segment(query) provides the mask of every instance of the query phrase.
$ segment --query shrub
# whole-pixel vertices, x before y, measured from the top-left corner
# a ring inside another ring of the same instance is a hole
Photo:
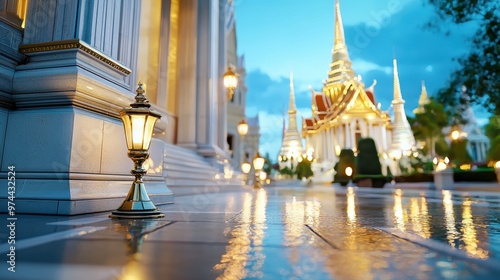
[[[365,175],[382,175],[382,170],[377,151],[374,140],[371,138],[364,138],[359,140],[358,145],[359,152],[357,160],[357,173]]]
[[[336,173],[334,176],[334,182],[339,183],[342,185],[346,185],[349,181],[349,177],[345,174],[345,169],[350,166],[353,170],[353,171],[352,177],[354,177],[356,173],[354,152],[350,149],[342,149],[339,156],[339,161],[335,164],[334,171],[335,169]]]

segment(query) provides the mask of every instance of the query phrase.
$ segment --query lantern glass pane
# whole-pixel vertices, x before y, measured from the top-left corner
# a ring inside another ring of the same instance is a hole
[[[147,150],[149,148],[152,137],[155,124],[158,118],[154,116],[150,115],[147,118],[145,127],[144,138],[143,149]]]
[[[131,115],[132,123],[132,141],[133,149],[137,149],[139,150],[143,149],[144,132],[146,117],[146,115],[142,115],[135,114]]]
[[[121,113],[121,118],[124,125],[124,129],[127,146],[128,150],[133,149],[132,138],[132,124],[130,118],[130,116],[124,113]]]

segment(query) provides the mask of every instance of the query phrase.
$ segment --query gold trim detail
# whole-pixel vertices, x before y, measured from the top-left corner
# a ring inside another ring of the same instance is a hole
[[[128,68],[124,66],[120,63],[110,58],[104,54],[82,41],[78,39],[72,40],[66,40],[49,42],[32,44],[24,44],[19,47],[19,51],[24,54],[42,52],[55,51],[62,50],[79,49],[86,53],[103,62],[115,69],[125,74],[129,75],[132,71]]]

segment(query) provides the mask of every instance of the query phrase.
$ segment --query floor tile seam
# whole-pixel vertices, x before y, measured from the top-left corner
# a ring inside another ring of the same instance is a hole
[[[488,259],[480,259],[471,257],[467,255],[467,253],[459,249],[450,246],[444,243],[435,240],[429,239],[425,239],[415,234],[407,232],[403,232],[394,228],[390,228],[376,227],[376,229],[396,237],[398,238],[431,250],[451,257],[462,261],[467,262],[473,263],[484,268],[490,269],[495,271],[500,272],[500,260]]]
[[[311,232],[321,239],[330,246],[334,249],[336,250],[340,250],[340,248],[331,242],[323,236],[318,232],[316,231],[310,226],[306,224],[303,225],[308,228]]]
[[[225,221],[227,223],[228,223],[234,219],[239,216],[243,213],[243,210],[240,211]]]
[[[16,240],[16,250],[21,250],[36,246],[42,245],[63,239],[68,239],[72,238],[79,237],[105,229],[107,227],[100,227],[87,226],[83,227],[80,227],[64,231],[57,232],[38,236],[29,238]],[[9,252],[11,244],[5,243],[0,244],[0,253]]]

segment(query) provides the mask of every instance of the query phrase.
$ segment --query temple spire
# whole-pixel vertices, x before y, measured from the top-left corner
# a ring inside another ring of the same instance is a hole
[[[290,72],[290,94],[289,107],[289,111],[297,112],[296,111],[295,100],[294,91],[293,74],[293,72]]]
[[[295,104],[294,87],[293,78],[293,74],[291,71],[290,76],[290,95],[288,115],[288,128],[284,132],[284,136],[282,140],[282,145],[280,150],[280,154],[289,157],[294,156],[296,161],[298,155],[302,155],[304,151],[303,150],[301,137],[298,129],[296,117],[297,110]]]
[[[328,73],[328,77],[326,81],[326,84],[341,82],[349,80],[355,80],[356,75],[352,69],[352,63],[350,59],[345,41],[344,32],[340,10],[339,0],[335,0],[334,11],[335,16],[334,27],[334,44],[332,54],[332,60],[331,67]]]
[[[405,151],[409,151],[413,148],[415,144],[415,140],[405,112],[404,105],[405,101],[403,100],[400,85],[397,66],[397,61],[394,57],[393,61],[394,69],[394,98],[392,102],[394,116],[393,121],[392,144],[392,150],[396,152],[401,153]]]
[[[394,57],[393,62],[394,81],[394,91],[393,89],[394,94],[394,98],[393,103],[397,102],[401,102],[404,103],[404,101],[402,98],[402,96],[400,86],[398,71],[397,65],[397,61]]]
[[[334,33],[334,47],[339,47],[346,46],[345,41],[344,32],[341,15],[340,10],[339,0],[335,0],[335,9],[334,7],[335,14],[335,19],[334,28],[335,26]]]

